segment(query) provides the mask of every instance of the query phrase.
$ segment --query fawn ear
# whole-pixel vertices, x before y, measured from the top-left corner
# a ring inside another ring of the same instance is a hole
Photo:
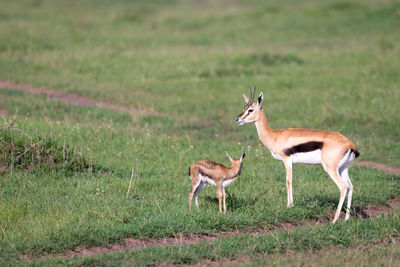
[[[244,151],[240,159],[242,161],[246,155],[246,152]]]
[[[257,99],[257,101],[259,109],[261,109],[261,105],[263,101],[263,94],[261,91]]]
[[[233,159],[232,158],[228,153],[227,151],[226,154],[227,156],[231,162],[232,163],[233,163]]]

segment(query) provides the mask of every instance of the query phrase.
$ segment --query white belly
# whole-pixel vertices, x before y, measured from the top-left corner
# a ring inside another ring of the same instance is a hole
[[[309,152],[292,154],[291,156],[293,164],[294,163],[313,164],[315,165],[317,164],[321,164],[321,150],[318,149],[318,150],[311,151]]]
[[[201,182],[202,182],[213,185],[214,186],[216,186],[216,184],[214,180],[206,176],[204,176],[200,174],[199,175],[199,176],[201,180]],[[227,180],[226,180],[222,182],[222,186],[225,187],[232,183],[236,178],[233,179]]]
[[[232,183],[235,179],[231,179],[229,180],[225,180],[222,184],[223,187],[225,187]]]
[[[204,176],[200,174],[199,175],[199,176],[202,182],[203,182],[216,186],[216,184],[213,179],[210,178],[206,176]]]

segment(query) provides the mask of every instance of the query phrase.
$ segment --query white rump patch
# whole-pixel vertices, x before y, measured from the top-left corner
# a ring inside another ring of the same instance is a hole
[[[350,150],[349,149],[341,160],[339,164],[338,173],[340,177],[342,177],[342,173],[343,171],[348,169],[352,163],[355,157],[355,154]]]

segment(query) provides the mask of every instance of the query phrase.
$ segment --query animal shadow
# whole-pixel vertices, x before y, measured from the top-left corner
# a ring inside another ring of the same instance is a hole
[[[254,200],[247,200],[239,198],[237,198],[235,194],[231,193],[229,193],[226,189],[226,205],[227,211],[232,211],[240,209],[246,207],[250,205],[253,205]],[[205,195],[204,200],[213,205],[216,205],[218,208],[219,202],[218,197],[214,197],[206,196]]]
[[[351,215],[352,215],[359,218],[366,219],[371,217],[371,215],[365,212],[364,209],[361,208],[357,206],[352,206],[351,209]]]

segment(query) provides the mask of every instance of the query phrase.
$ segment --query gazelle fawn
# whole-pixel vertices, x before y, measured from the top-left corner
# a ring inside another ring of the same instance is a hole
[[[339,217],[343,204],[344,200],[347,194],[347,206],[345,220],[349,220],[351,203],[352,199],[353,187],[348,174],[348,170],[354,158],[360,156],[353,142],[338,132],[332,132],[312,129],[294,128],[282,129],[274,130],[270,128],[265,114],[262,108],[263,96],[262,91],[259,95],[256,103],[254,103],[255,87],[253,93],[250,88],[250,99],[243,95],[246,103],[242,113],[237,117],[236,122],[240,125],[254,122],[256,127],[259,138],[264,145],[268,148],[274,158],[283,162],[286,172],[287,200],[287,207],[293,206],[292,180],[292,167],[293,163],[297,163],[321,165],[338,187],[340,191],[340,197],[336,212],[332,222],[335,223]]]
[[[189,194],[189,210],[191,210],[192,202],[192,198],[195,197],[195,202],[197,209],[199,209],[198,200],[198,195],[204,188],[208,184],[214,185],[217,189],[217,193],[219,201],[219,211],[222,212],[222,204],[225,213],[226,212],[225,195],[225,187],[231,183],[241,174],[243,159],[245,156],[245,151],[239,159],[232,158],[226,151],[227,158],[228,157],[232,164],[231,167],[227,167],[222,164],[214,162],[209,160],[202,160],[197,162],[193,164],[189,167],[189,175],[192,181],[192,188]]]

